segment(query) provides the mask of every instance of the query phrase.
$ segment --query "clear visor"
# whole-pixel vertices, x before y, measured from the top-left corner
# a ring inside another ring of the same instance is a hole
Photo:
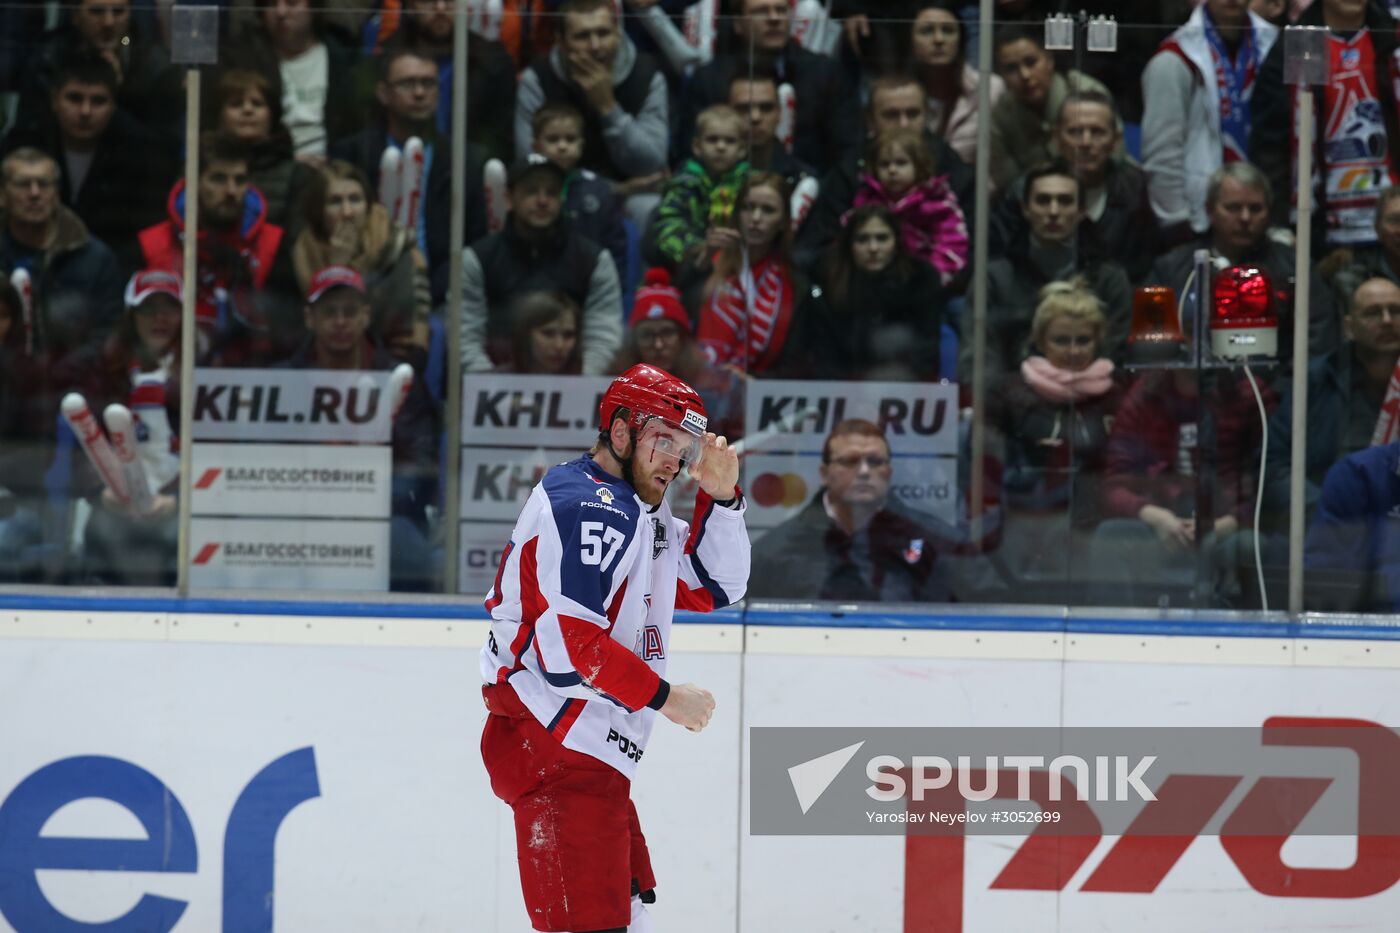
[[[694,465],[699,463],[703,452],[703,437],[669,422],[656,418],[647,421],[637,436],[636,449],[636,458],[644,462],[666,463],[676,461],[685,464]]]

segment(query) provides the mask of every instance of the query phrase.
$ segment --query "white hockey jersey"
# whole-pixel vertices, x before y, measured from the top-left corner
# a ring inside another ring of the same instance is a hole
[[[564,746],[599,759],[631,778],[646,748],[656,711],[647,705],[655,700],[665,673],[673,610],[709,611],[732,604],[743,596],[749,575],[750,549],[741,499],[736,508],[717,507],[703,491],[698,493],[693,526],[674,517],[665,501],[652,512],[626,481],[608,474],[587,455],[551,468],[532,492],[517,521],[485,605],[492,618],[492,633],[481,652],[481,673],[485,684],[509,683],[532,714]]]

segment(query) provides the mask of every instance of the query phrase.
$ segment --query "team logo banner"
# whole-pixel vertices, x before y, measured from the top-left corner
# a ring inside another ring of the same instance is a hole
[[[597,437],[598,404],[611,379],[602,377],[520,375],[468,374],[463,379],[460,539],[461,547],[460,592],[484,593],[490,590],[502,546],[531,491],[549,467],[583,454]]]
[[[389,526],[387,521],[353,521],[194,517],[191,522],[191,583],[194,587],[385,591],[389,588]]]
[[[194,515],[257,516],[272,517],[294,515],[309,517],[387,519],[390,513],[392,454],[389,446],[350,446],[198,443],[192,447],[193,479],[192,511]]]
[[[338,443],[387,444],[391,439],[392,419],[388,372],[304,370],[195,369],[194,441],[334,442]]]
[[[956,384],[752,380],[746,392],[743,480],[749,498],[748,527],[760,531],[782,523],[806,505],[821,486],[821,453],[827,437],[836,423],[858,417],[882,427],[892,455],[886,494],[917,511],[954,525],[958,515],[957,489],[958,417]]]

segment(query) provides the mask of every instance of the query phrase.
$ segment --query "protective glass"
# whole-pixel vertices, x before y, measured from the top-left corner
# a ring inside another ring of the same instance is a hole
[[[673,423],[657,418],[650,418],[638,433],[636,445],[636,457],[644,462],[655,462],[657,458],[679,461],[683,464],[697,465],[700,461],[703,453],[703,436]]]

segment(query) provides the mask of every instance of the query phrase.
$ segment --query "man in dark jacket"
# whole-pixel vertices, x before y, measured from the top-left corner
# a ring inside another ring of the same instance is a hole
[[[969,230],[975,229],[975,173],[946,143],[929,129],[927,123],[928,107],[925,89],[917,79],[906,75],[893,75],[876,79],[871,85],[866,125],[870,138],[891,129],[913,129],[922,133],[934,157],[934,174],[945,176],[961,207]],[[798,264],[809,271],[822,261],[842,227],[842,218],[852,205],[861,174],[869,170],[862,155],[840,163],[822,175],[818,199],[797,237],[796,256]]]
[[[1315,521],[1306,536],[1305,565],[1308,577],[1303,592],[1308,608],[1337,611],[1400,613],[1400,521],[1400,443],[1392,443],[1347,455],[1325,475]]]
[[[1323,478],[1337,460],[1372,444],[1387,387],[1400,355],[1400,286],[1386,278],[1373,278],[1361,284],[1350,298],[1350,309],[1342,321],[1347,343],[1327,356],[1314,359],[1309,366],[1305,496],[1309,512],[1315,506]],[[1278,524],[1287,520],[1291,471],[1290,455],[1295,419],[1290,390],[1270,421],[1264,509]]]
[[[449,224],[451,208],[451,151],[449,141],[435,134],[433,119],[439,100],[438,65],[423,53],[406,47],[394,47],[384,53],[380,61],[381,76],[377,92],[385,120],[331,146],[330,157],[345,160],[359,167],[372,184],[378,184],[380,159],[387,145],[401,147],[414,135],[423,140],[426,178],[418,221],[417,242],[428,261],[433,302],[444,301],[447,289],[449,256]],[[482,180],[485,155],[469,143],[465,163],[465,242],[471,242],[487,232]]]
[[[32,125],[45,110],[61,63],[77,54],[94,54],[109,60],[119,77],[118,106],[172,143],[177,139],[183,113],[180,69],[172,67],[164,49],[132,21],[130,0],[80,0],[67,22],[44,35],[27,64],[16,125]]]
[[[0,161],[4,189],[3,229],[0,233],[0,271],[8,280],[18,268],[28,272],[32,285],[31,334],[33,353],[55,363],[83,345],[101,342],[121,318],[123,278],[115,257],[107,246],[92,236],[77,215],[59,203],[60,170],[51,156],[31,148],[19,148]]]
[[[622,340],[622,307],[618,275],[610,254],[592,241],[570,231],[562,221],[563,170],[543,156],[535,155],[514,165],[508,179],[510,212],[502,232],[478,240],[463,252],[462,363],[465,372],[481,372],[512,364],[510,304],[527,291],[562,291],[581,309],[580,341],[584,374],[603,374]]]
[[[1140,168],[1116,154],[1122,140],[1119,119],[1112,99],[1098,91],[1072,91],[1065,99],[1057,116],[1054,133],[1055,146],[1077,176],[1084,191],[1084,216],[1079,229],[1081,239],[1099,254],[1122,265],[1132,281],[1140,281],[1148,271],[1156,254],[1155,243],[1156,219],[1149,202],[1146,176]],[[993,256],[1003,253],[1026,229],[1021,206],[1025,178],[1019,178],[1008,187],[994,211],[989,251]]]
[[[1196,302],[1186,288],[1194,267],[1194,255],[1197,250],[1208,250],[1217,269],[1243,265],[1256,266],[1265,272],[1275,293],[1287,298],[1275,304],[1280,320],[1278,365],[1271,376],[1276,385],[1291,373],[1293,336],[1292,299],[1296,255],[1292,244],[1270,237],[1268,226],[1273,197],[1266,177],[1249,162],[1233,162],[1215,171],[1207,185],[1206,212],[1211,226],[1204,236],[1174,249],[1157,259],[1145,281],[1171,287],[1186,310],[1183,327],[1188,327]],[[1311,276],[1309,332],[1309,358],[1317,359],[1334,352],[1340,341],[1340,324],[1332,290],[1327,287],[1319,274]]]
[[[91,234],[106,243],[116,254],[126,273],[140,267],[141,257],[137,231],[161,219],[164,198],[175,172],[158,138],[116,105],[117,77],[107,60],[87,55],[67,61],[60,67],[45,118],[37,125],[18,128],[4,139],[4,152],[28,146],[51,154],[60,168],[60,201],[79,215]]]
[[[988,287],[986,360],[987,384],[994,385],[1001,374],[1016,370],[1026,356],[1033,317],[1044,285],[1082,276],[1101,303],[1108,327],[1098,354],[1120,361],[1129,329],[1132,293],[1123,267],[1098,255],[1078,237],[1077,231],[1083,217],[1082,191],[1071,167],[1061,160],[1031,170],[1026,176],[1022,207],[1027,229],[1002,256],[988,262],[986,282]],[[971,382],[974,345],[968,340],[961,345],[959,368],[962,381]]]
[[[824,444],[820,474],[823,487],[800,512],[767,533],[753,545],[749,597],[773,599],[906,602],[949,601],[951,592],[943,569],[938,565],[940,537],[927,520],[912,513],[889,497],[892,471],[890,448],[881,429],[870,421],[851,419],[838,423]]]
[[[780,118],[779,81],[776,76],[770,73],[738,74],[730,82],[727,102],[748,120],[748,161],[752,170],[777,173],[782,176],[790,188],[795,187],[802,178],[818,176],[816,170],[788,151],[777,139],[777,130]]]
[[[728,101],[731,78],[751,70],[772,72],[795,90],[794,155],[823,173],[859,157],[863,139],[858,94],[835,59],[807,51],[790,38],[791,12],[788,0],[736,0],[727,12],[732,30],[729,44],[713,61],[695,70],[682,98],[677,152],[690,153],[696,115],[710,105]]]

